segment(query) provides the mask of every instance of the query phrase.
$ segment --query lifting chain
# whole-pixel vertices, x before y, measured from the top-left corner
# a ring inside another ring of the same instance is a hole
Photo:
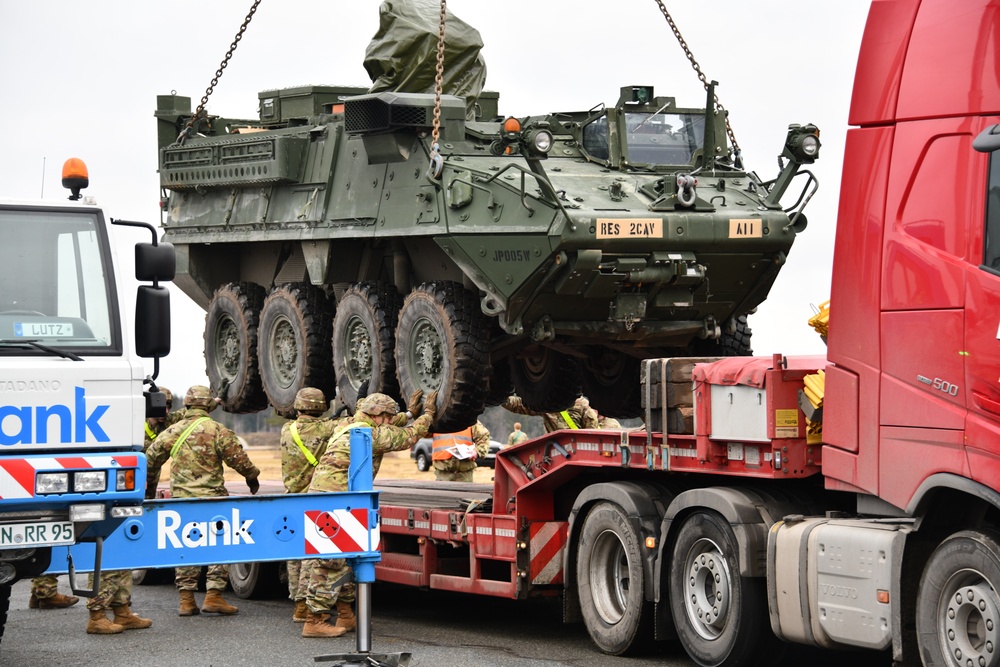
[[[205,92],[194,114],[189,120],[187,125],[178,138],[178,142],[182,144],[188,135],[192,132],[194,124],[202,115],[209,98],[227,66],[253,16],[254,15],[261,0],[254,0],[253,4],[238,31],[215,74]]]
[[[446,0],[441,0],[435,75],[433,120],[432,129],[432,141],[428,176],[435,180],[440,179],[443,168],[443,159],[440,154],[439,139],[440,135],[441,100],[443,81],[445,44],[446,8]]]
[[[706,90],[708,90],[708,83],[707,79],[693,55],[666,7],[663,0],[655,0],[662,14],[663,14],[678,42]],[[728,118],[724,114],[726,125],[727,134],[738,160],[741,152]],[[716,109],[719,113],[725,114],[725,109],[719,101],[718,95],[714,95],[714,101]]]

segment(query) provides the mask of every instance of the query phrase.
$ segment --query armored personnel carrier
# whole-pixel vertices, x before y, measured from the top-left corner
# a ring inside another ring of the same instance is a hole
[[[432,155],[431,134],[435,96],[313,86],[260,93],[260,118],[249,121],[205,118],[199,137],[173,142],[191,115],[189,98],[160,96],[160,175],[165,201],[164,238],[178,249],[177,285],[207,310],[204,344],[208,375],[231,411],[252,411],[270,405],[287,415],[297,388],[307,384],[338,392],[351,405],[361,385],[403,397],[416,388],[440,391],[439,429],[463,425],[513,391],[538,410],[562,409],[582,389],[599,412],[622,417],[638,414],[639,359],[651,357],[750,353],[746,315],[764,300],[805,220],[801,212],[809,187],[790,210],[778,203],[796,173],[819,154],[818,132],[814,126],[791,126],[781,151],[784,168],[775,180],[765,182],[738,164],[727,143],[724,116],[713,108],[683,108],[647,86],[625,86],[614,105],[586,111],[502,118],[495,115],[496,97],[480,100],[481,119],[467,120],[465,98],[441,96],[439,155]]]

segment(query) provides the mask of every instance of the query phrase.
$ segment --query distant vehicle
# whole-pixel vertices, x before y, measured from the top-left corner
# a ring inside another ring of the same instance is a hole
[[[422,472],[429,470],[431,466],[432,444],[432,438],[422,438],[415,443],[411,449],[410,457],[415,460],[418,470]],[[478,466],[493,468],[495,467],[495,457],[502,447],[501,443],[491,439],[488,453],[486,457],[477,460]]]

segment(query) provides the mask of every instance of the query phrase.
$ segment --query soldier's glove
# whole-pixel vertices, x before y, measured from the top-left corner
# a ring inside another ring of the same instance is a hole
[[[246,482],[252,495],[256,495],[260,488],[260,483],[258,477],[254,477],[250,478],[246,478]]]
[[[406,411],[411,416],[415,416],[420,414],[423,408],[423,390],[417,389],[411,394],[407,403]]]
[[[435,420],[437,413],[436,401],[439,393],[435,391],[427,395],[423,405],[423,415],[429,416],[432,422]]]

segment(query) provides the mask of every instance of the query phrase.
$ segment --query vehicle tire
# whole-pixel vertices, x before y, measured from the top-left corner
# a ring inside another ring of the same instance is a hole
[[[572,405],[581,392],[581,379],[579,365],[576,359],[542,346],[532,346],[510,358],[510,370],[515,391],[526,408],[539,412],[554,412],[566,409]]]
[[[333,322],[333,362],[341,399],[353,413],[362,383],[368,381],[368,393],[383,393],[399,398],[394,354],[396,325],[402,298],[390,284],[375,282],[365,282],[350,286],[338,301]]]
[[[510,363],[508,359],[500,359],[492,362],[492,372],[489,378],[488,385],[485,401],[485,406],[493,406],[501,404],[514,393],[513,383],[511,374]]]
[[[138,569],[132,570],[132,580],[134,585],[148,586],[166,584],[174,581],[174,570],[171,568],[150,568],[148,569]]]
[[[260,344],[258,348],[258,359],[263,389],[276,413],[287,418],[295,418],[294,399],[299,389],[307,386],[321,389],[328,400],[333,397],[332,350],[330,345],[334,307],[322,289],[307,283],[293,283],[276,286],[264,301],[260,316]]]
[[[9,609],[10,597],[12,588],[12,584],[4,584],[0,586],[0,639],[1,641],[3,636]]]
[[[699,510],[687,518],[678,532],[671,557],[669,579],[669,600],[678,636],[682,645],[693,661],[705,667],[741,667],[759,664],[765,659],[771,665],[776,659],[777,642],[770,628],[766,594],[766,581],[762,578],[745,578],[740,575],[737,540],[730,525],[717,513]]]
[[[692,356],[722,357],[737,356],[751,356],[753,352],[751,346],[751,338],[752,334],[746,315],[742,315],[737,318],[736,329],[734,333],[723,332],[722,336],[717,340],[698,339],[691,344]]]
[[[212,389],[222,400],[222,407],[229,413],[245,413],[259,411],[267,406],[267,399],[260,380],[257,351],[259,317],[265,294],[264,288],[252,283],[227,283],[217,289],[208,307],[204,334],[206,371]]]
[[[616,418],[633,418],[642,416],[640,377],[641,361],[636,358],[619,351],[604,347],[593,347],[581,369],[583,391],[592,406],[599,414]]]
[[[1000,643],[1000,535],[976,531],[963,531],[950,536],[935,549],[926,563],[917,593],[916,624],[922,664],[929,666],[964,667],[968,664],[996,667],[1000,664],[1000,651],[994,650]]]
[[[244,599],[270,599],[275,597],[283,591],[287,594],[287,586],[282,587],[280,578],[279,569],[284,564],[279,562],[246,562],[229,565],[229,580],[230,586],[237,597]]]
[[[583,620],[590,636],[600,650],[611,655],[633,654],[647,648],[652,639],[653,604],[644,600],[644,571],[642,561],[642,541],[622,508],[612,502],[599,502],[586,514],[577,547],[576,581]]]
[[[430,459],[427,454],[421,451],[417,453],[415,460],[418,471],[422,472],[426,472],[430,469],[431,465]]]
[[[483,380],[489,367],[490,326],[486,316],[482,313],[477,295],[452,282],[433,282],[420,285],[407,296],[401,309],[396,334],[396,369],[403,397],[420,388],[426,394],[437,390],[437,414],[434,424],[434,431],[451,432],[466,428],[473,424],[484,410],[487,387]]]

